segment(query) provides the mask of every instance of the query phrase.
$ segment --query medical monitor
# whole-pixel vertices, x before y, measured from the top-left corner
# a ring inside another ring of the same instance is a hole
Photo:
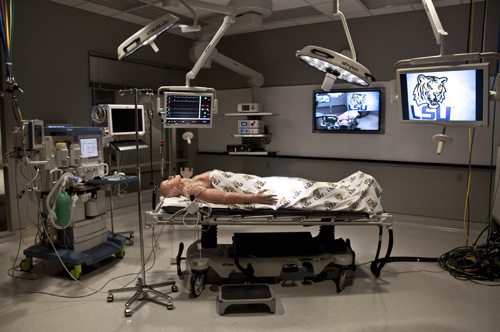
[[[356,133],[381,133],[382,92],[382,88],[359,88],[357,89],[351,89],[333,90],[329,92],[318,90],[313,92],[313,132],[318,133],[337,133],[341,132]]]
[[[488,63],[479,63],[450,66],[442,66],[398,69],[396,80],[399,99],[398,104],[401,124],[433,124],[447,126],[471,126],[484,127],[488,126],[489,89],[488,76]]]
[[[107,104],[106,107],[108,123],[109,132],[111,136],[128,135],[136,134],[136,109],[135,105],[125,105]],[[142,136],[145,134],[145,130],[144,105],[138,105],[138,134]]]
[[[97,163],[99,160],[99,151],[100,151],[99,147],[98,138],[80,138],[81,165],[92,164]]]
[[[173,92],[169,91],[164,93],[164,102],[165,116],[164,127],[181,128],[212,128],[212,121],[214,105],[214,94],[206,92]]]
[[[44,140],[44,122],[41,120],[22,120],[24,137],[25,135],[28,150],[33,150],[43,148]]]

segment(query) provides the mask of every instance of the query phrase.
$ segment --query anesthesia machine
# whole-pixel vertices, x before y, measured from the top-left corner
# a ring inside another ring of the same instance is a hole
[[[63,126],[45,127],[42,120],[23,120],[21,127],[15,128],[14,134],[16,145],[15,151],[17,160],[22,160],[31,175],[26,190],[21,193],[28,192],[30,200],[40,207],[39,235],[35,244],[24,250],[25,259],[19,265],[24,272],[33,268],[33,258],[60,261],[65,264],[75,266],[69,271],[76,280],[82,275],[81,265],[90,265],[112,255],[123,257],[125,251],[124,238],[109,233],[106,226],[106,215],[105,192],[94,180],[104,178],[109,172],[108,166],[104,161],[103,148],[105,141],[103,134],[104,129],[99,127],[67,127]]]

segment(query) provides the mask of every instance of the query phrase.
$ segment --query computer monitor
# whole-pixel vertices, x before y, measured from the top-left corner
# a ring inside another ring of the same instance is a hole
[[[337,133],[341,132],[356,133],[381,133],[382,92],[382,88],[359,88],[357,89],[336,89],[329,92],[318,90],[313,92],[313,132],[318,133]]]
[[[164,126],[167,128],[211,128],[213,120],[212,120],[214,105],[214,93],[204,92],[176,92],[168,91],[164,93],[164,107],[165,111]]]
[[[136,109],[135,105],[125,105],[109,104],[105,106],[107,112],[108,126],[110,135],[112,136],[129,135],[136,134]],[[137,105],[138,117],[138,134],[142,136],[145,134],[145,126],[144,105]]]
[[[489,67],[488,63],[479,63],[475,64],[455,65],[398,69],[396,73],[396,80],[398,97],[398,105],[401,124],[433,124],[445,126],[470,126],[484,127],[488,126],[488,112],[489,104],[488,99],[489,95],[488,82]]]

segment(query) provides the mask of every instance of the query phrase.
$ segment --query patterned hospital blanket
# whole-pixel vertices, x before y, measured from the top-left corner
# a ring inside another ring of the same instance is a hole
[[[280,208],[336,211],[355,211],[371,213],[381,213],[383,210],[380,202],[382,190],[374,178],[369,175],[359,171],[338,182],[318,182],[300,178],[280,177],[261,177],[254,175],[215,170],[210,175],[211,183],[215,188],[229,192],[236,192],[254,194],[263,189],[268,189],[268,193],[276,193],[279,202],[271,208],[276,209]],[[229,207],[243,209],[268,208],[271,206],[259,204],[245,205],[237,204]]]

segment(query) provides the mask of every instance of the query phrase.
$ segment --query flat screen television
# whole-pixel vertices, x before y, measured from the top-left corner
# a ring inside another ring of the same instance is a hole
[[[382,88],[359,88],[353,89],[333,90],[329,92],[318,90],[313,92],[313,132],[318,133],[336,133],[340,132],[355,133],[381,133],[382,90]]]
[[[164,127],[179,128],[211,128],[212,126],[213,118],[214,94],[207,92],[173,92],[169,91],[164,93],[164,106],[165,112]]]
[[[136,109],[135,105],[127,105],[109,104],[104,107],[106,107],[109,131],[111,136],[129,135],[136,134]],[[144,106],[139,104],[137,108],[138,112],[138,134],[142,136],[145,132]]]
[[[445,126],[471,126],[484,127],[488,126],[488,110],[489,106],[488,99],[489,95],[488,82],[489,67],[488,63],[480,63],[450,66],[441,66],[397,69],[396,80],[398,97],[398,104],[401,124],[433,124]]]

